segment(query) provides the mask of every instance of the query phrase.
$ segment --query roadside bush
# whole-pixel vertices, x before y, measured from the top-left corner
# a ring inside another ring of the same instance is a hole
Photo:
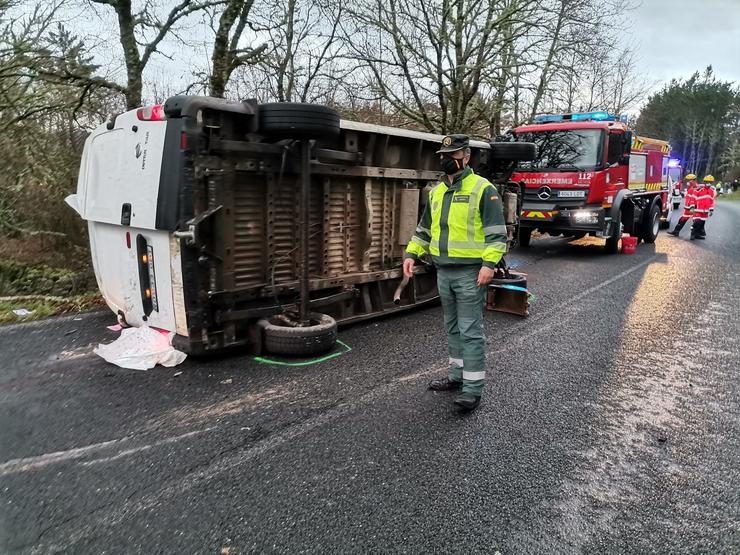
[[[73,270],[61,268],[55,268],[45,265],[29,265],[10,260],[0,260],[0,296],[9,296],[35,294],[63,297],[93,290],[97,288],[93,272],[87,264],[79,270]]]

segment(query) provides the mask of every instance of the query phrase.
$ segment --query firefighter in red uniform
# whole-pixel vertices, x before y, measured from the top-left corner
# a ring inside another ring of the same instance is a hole
[[[695,201],[691,239],[706,239],[705,224],[707,219],[713,214],[715,194],[714,184],[715,178],[711,175],[706,175],[696,190],[694,201]]]
[[[677,237],[679,236],[680,232],[688,220],[692,218],[695,205],[695,195],[697,186],[695,174],[692,173],[685,176],[688,183],[688,186],[684,200],[684,211],[674,229],[667,234]],[[692,239],[693,237],[693,231],[692,233]]]

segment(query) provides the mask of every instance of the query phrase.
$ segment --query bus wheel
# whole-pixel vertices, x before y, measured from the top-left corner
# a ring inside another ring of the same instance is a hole
[[[309,313],[309,325],[300,327],[290,324],[296,324],[292,320],[279,316],[260,320],[257,324],[263,329],[264,347],[268,352],[279,355],[300,356],[309,356],[326,353],[334,347],[337,337],[337,322],[330,316],[318,313]]]
[[[264,135],[282,139],[314,139],[333,138],[338,136],[340,132],[340,117],[337,111],[331,108],[321,105],[301,103],[267,103],[259,105],[259,131]]]

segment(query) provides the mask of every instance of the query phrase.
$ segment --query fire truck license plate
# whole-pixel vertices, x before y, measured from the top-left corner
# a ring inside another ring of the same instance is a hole
[[[581,198],[586,196],[585,191],[579,190],[564,190],[558,192],[558,198]]]

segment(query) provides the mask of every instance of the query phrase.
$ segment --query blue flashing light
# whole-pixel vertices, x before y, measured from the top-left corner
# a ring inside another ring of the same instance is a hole
[[[548,115],[538,115],[534,117],[534,122],[539,124],[544,123],[559,122],[564,120],[563,115],[553,114]]]
[[[586,120],[601,121],[614,121],[615,117],[610,115],[605,111],[594,111],[596,112],[580,113],[576,113],[571,115],[571,121],[582,121]]]
[[[595,112],[564,114],[547,114],[535,116],[534,122],[538,124],[559,122],[566,121],[616,121],[616,117],[609,114],[605,111],[593,111]]]
[[[674,158],[668,160],[668,167],[671,168],[675,168],[680,167],[680,163],[681,163],[680,159]]]

